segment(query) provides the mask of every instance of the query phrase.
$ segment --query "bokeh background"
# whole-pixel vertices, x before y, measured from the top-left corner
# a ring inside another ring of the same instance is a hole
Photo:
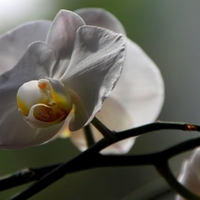
[[[123,0],[109,0],[105,1],[99,0],[6,0],[0,0],[0,32],[1,34],[23,22],[39,19],[47,19],[52,20],[56,14],[61,9],[65,9],[74,10],[85,7],[101,7],[113,13],[123,24],[127,32],[128,37],[140,45],[159,67],[164,78],[166,91],[166,98],[163,109],[158,119],[168,121],[180,121],[200,124],[200,120],[199,116],[200,112],[200,94],[199,90],[200,82],[200,58],[199,54],[200,50],[200,1],[196,0],[150,0]],[[135,167],[93,169],[68,175],[30,199],[35,200],[52,200],[56,199],[61,200],[118,200],[151,200],[173,199],[174,195],[165,182],[157,173],[153,167],[149,166],[139,166]],[[27,167],[37,167],[66,161],[80,153],[68,140],[59,139],[48,144],[41,146],[25,150],[0,150],[0,177]],[[129,154],[136,154],[147,153],[157,151],[187,139],[197,137],[198,133],[189,133],[178,131],[160,131],[140,137]],[[27,185],[8,190],[0,193],[0,199],[9,199],[9,197],[27,187]],[[175,173],[179,171],[180,164],[187,155],[184,154],[172,160],[172,166]]]

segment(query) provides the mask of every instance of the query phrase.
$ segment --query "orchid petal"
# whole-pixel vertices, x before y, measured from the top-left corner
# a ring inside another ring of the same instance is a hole
[[[83,129],[79,129],[81,130],[71,132],[69,140],[70,139],[71,141],[77,148],[78,149],[82,152],[86,150],[87,148],[88,150],[88,147],[84,131]],[[64,132],[62,131],[60,136],[61,138],[65,138]]]
[[[97,114],[97,118],[107,127],[111,130],[118,131],[116,132],[120,131],[125,130],[125,127],[129,127],[133,126],[130,114],[128,111],[128,109],[124,109],[124,108],[123,104],[119,104],[118,99],[114,99],[109,96],[105,101],[100,112]],[[124,154],[129,152],[133,145],[135,141],[136,137],[132,138],[130,138],[116,143],[101,151],[101,153],[106,154]],[[93,132],[95,140],[98,141],[102,138],[102,134],[98,132],[95,128],[93,128]],[[119,85],[115,86],[118,87],[118,86]]]
[[[120,21],[113,15],[107,11],[103,9],[99,8],[85,8],[74,11],[80,16],[81,16],[87,25],[91,25],[101,27],[106,28],[113,31],[113,32],[126,34],[125,30]]]
[[[31,44],[22,58],[16,65],[15,67],[8,71],[4,73],[0,76],[1,78],[1,84],[6,84],[11,86],[14,88],[19,88],[22,84],[31,80],[33,80],[43,78],[51,73],[52,69],[55,64],[57,57],[55,51],[48,44],[41,42],[36,42]],[[1,85],[1,89],[5,86]]]
[[[124,69],[117,85],[112,92],[109,97],[104,103],[102,108],[97,117],[103,123],[112,130],[119,131],[135,127],[154,121],[159,113],[161,109],[164,99],[164,86],[162,77],[157,67],[141,48],[127,38],[125,63],[124,64]],[[87,25],[93,25],[107,28],[113,31],[118,32],[125,33],[125,30],[117,18],[108,12],[102,9],[92,8],[82,9],[74,11],[81,16]],[[133,145],[135,138],[130,138],[125,141],[115,144],[102,151],[102,153],[127,153]],[[70,135],[72,142],[81,150],[85,150],[87,147],[86,141],[82,130]],[[94,128],[94,137],[97,141],[103,136]]]
[[[28,23],[18,27],[13,30],[10,31],[0,37],[0,47],[1,45],[0,52],[0,74],[1,74],[6,71],[9,70],[16,65],[16,64],[20,59],[28,48],[29,44],[35,41],[45,41],[46,36],[51,23],[50,21],[36,21],[34,22]]]
[[[70,12],[72,11],[61,10],[56,16],[48,33],[47,37],[46,42],[52,46],[58,54],[59,61],[60,60],[65,60],[66,63],[62,63],[62,68],[61,66],[57,66],[54,70],[54,77],[59,77],[63,74],[67,67],[73,50],[74,42],[77,29],[81,26],[85,25],[85,24],[81,17],[79,17],[76,13]],[[60,65],[60,63],[57,64]]]
[[[125,124],[121,124],[122,129],[127,129],[149,123],[155,120],[159,113],[162,107],[164,99],[164,85],[162,77],[159,70],[155,64],[138,45],[131,41],[132,40],[127,39],[126,50],[126,56],[124,64],[124,69],[120,78],[117,85],[111,94],[110,97],[116,100],[128,113],[131,118],[132,123],[127,126]]]
[[[106,29],[101,28],[97,27],[87,26],[83,26],[78,29],[77,34],[74,50],[72,55],[70,64],[67,70],[61,78],[61,80],[65,85],[73,90],[80,98],[87,112],[88,117],[84,119],[82,126],[91,121],[94,116],[101,109],[102,103],[107,97],[114,87],[120,75],[122,70],[122,66],[124,58],[125,42],[125,38],[121,34],[117,34]],[[79,107],[75,108],[74,120],[70,122],[69,126],[70,130],[74,131],[81,128],[80,123],[78,122],[81,116],[78,115],[78,108]]]
[[[180,174],[178,178],[179,182],[181,183],[188,189],[192,192],[198,195],[200,195],[200,189],[199,191],[200,185],[200,148],[197,148],[192,154],[189,160],[185,161],[182,166]],[[176,196],[176,200],[183,200],[183,197],[182,197],[178,195]]]
[[[124,65],[124,69],[121,77],[116,87],[109,97],[113,97],[116,100],[123,105],[125,110],[129,110],[131,116],[133,121],[132,126],[137,126],[154,121],[160,111],[163,104],[164,98],[164,84],[160,73],[157,67],[149,57],[145,53],[141,48],[131,41],[132,40],[127,39],[126,52],[126,56]],[[86,24],[90,24],[105,27],[112,30],[117,32],[121,32],[120,27],[124,28],[119,21],[111,14],[103,9],[91,8],[87,8],[75,11],[85,20]],[[119,26],[118,30],[113,28],[111,22],[109,27],[107,24],[113,19],[117,20],[115,24],[116,28]],[[129,126],[121,126],[122,129],[132,128]],[[128,85],[133,87],[127,87]]]
[[[1,113],[2,117],[0,119],[0,130],[4,130],[0,132],[0,148],[25,148],[41,144],[45,142],[55,135],[62,125],[63,124],[56,125],[51,128],[41,129],[32,129],[22,118],[19,113],[16,99],[16,95],[19,88],[23,83],[31,80],[43,78],[49,74],[52,66],[55,64],[56,59],[56,55],[54,51],[47,44],[38,42],[39,43],[34,43],[29,47],[27,51],[17,65],[9,71],[5,72],[4,74],[0,75],[0,97]]]
[[[127,39],[126,50],[126,55],[124,64],[124,68],[121,76],[115,88],[109,97],[113,98],[115,100],[125,108],[123,109],[129,111],[129,116],[130,114],[132,120],[132,124],[126,126],[122,124],[121,129],[126,129],[145,124],[154,121],[158,115],[162,107],[164,99],[164,85],[163,80],[158,68],[155,64],[138,45],[133,42],[129,39]],[[75,11],[82,17],[86,24],[90,24],[99,26],[106,27],[111,30],[118,32],[122,32],[123,27],[119,21],[113,15],[106,11],[102,9],[92,8],[88,8]],[[112,28],[112,23],[108,26],[109,22],[116,19],[115,26],[119,28]],[[102,115],[101,119],[105,118]],[[107,127],[112,127],[112,124]]]
[[[80,97],[77,93],[72,90],[68,88],[67,90],[70,95],[71,98],[73,102],[74,107],[73,108],[71,113],[71,117],[69,122],[68,125],[71,124],[76,124],[77,129],[82,128],[86,122],[86,120],[91,116],[89,116],[85,106],[82,101]],[[70,127],[68,128],[71,130],[73,130]]]
[[[162,77],[158,69],[151,59],[145,54],[141,48],[134,43],[128,39],[127,42],[126,51],[127,53],[125,58],[124,67],[122,74],[116,86],[104,103],[101,110],[97,115],[101,122],[105,124],[110,130],[120,131],[128,129],[145,124],[145,123],[149,123],[155,120],[161,109],[163,103],[164,97],[164,86],[163,82]],[[128,152],[131,148],[136,138],[131,138],[121,142],[117,143],[109,147],[102,151],[102,153],[123,154]],[[79,131],[71,134],[71,140],[80,150],[84,150],[88,148],[83,132]],[[96,129],[93,130],[95,141],[97,141],[103,137]]]

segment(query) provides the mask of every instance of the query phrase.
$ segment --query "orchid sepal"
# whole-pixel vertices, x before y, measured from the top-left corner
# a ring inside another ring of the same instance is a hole
[[[162,76],[156,65],[140,47],[128,38],[126,38],[126,49],[125,47],[126,55],[123,64],[123,71],[119,80],[116,86],[104,103],[100,111],[96,117],[106,126],[111,130],[120,131],[143,125],[143,124],[152,122],[156,119],[162,107],[164,100],[164,85]],[[115,32],[126,34],[124,28],[117,18],[106,10],[97,8],[85,8],[74,11],[81,16],[87,25],[97,26],[109,29]],[[122,154],[127,153],[133,145],[136,137],[134,137],[115,144],[103,150],[103,153]],[[71,134],[70,140],[82,151],[88,148],[83,132],[81,130]],[[92,127],[94,139],[97,141],[103,137],[96,129]]]

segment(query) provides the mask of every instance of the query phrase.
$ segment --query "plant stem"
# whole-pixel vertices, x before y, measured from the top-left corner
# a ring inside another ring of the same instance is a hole
[[[95,117],[91,122],[95,127],[104,137],[105,138],[113,142],[117,140],[116,133],[110,130]]]
[[[159,121],[157,122],[156,122],[148,124],[142,126],[127,130],[116,133],[118,140],[126,139],[127,138],[142,135],[151,132],[161,130],[174,130],[191,131],[200,131],[200,127],[199,125],[195,125],[186,123],[178,122],[163,122]]]
[[[169,168],[168,164],[165,160],[164,162],[160,162],[162,163],[156,165],[156,168],[157,170],[164,178],[168,183],[171,187],[173,189],[185,198],[187,199],[194,200],[200,200],[200,197],[191,192],[180,184],[173,175],[170,169]]]
[[[88,125],[84,127],[84,132],[87,143],[88,148],[89,147],[95,144],[95,142],[91,129],[90,125]]]
[[[27,199],[35,194],[39,192],[61,178],[69,172],[67,171],[73,171],[75,167],[79,167],[80,165],[85,163],[96,155],[97,155],[100,150],[110,145],[112,143],[111,142],[105,139],[103,139],[76,157],[53,170],[42,178],[37,182],[31,186],[21,193],[10,199],[13,200],[18,200]]]
[[[5,176],[7,177],[2,177],[0,180],[0,191],[1,191],[24,184],[37,180],[38,180],[43,176],[51,171],[60,165],[61,164],[57,164],[55,165],[48,166],[37,168],[27,168],[23,169],[18,172],[15,173],[11,175]]]
[[[13,200],[22,199],[26,199],[32,196],[61,178],[68,173],[80,170],[93,168],[94,167],[103,166],[99,164],[97,159],[95,162],[95,158],[99,159],[99,152],[103,149],[114,143],[127,138],[144,134],[149,132],[158,130],[171,129],[187,131],[200,131],[200,127],[196,125],[189,124],[183,123],[161,122],[156,122],[132,129],[116,133],[111,131],[106,127],[98,120],[95,118],[91,123],[106,137],[101,140],[73,159],[61,165],[54,169],[49,173],[45,174],[45,176],[26,190],[21,193],[13,198]],[[161,156],[167,160],[171,156],[175,155],[174,152],[179,153],[192,148],[200,143],[200,138],[194,140],[185,142],[170,148],[167,152],[165,149],[165,151],[148,155],[141,155],[138,159],[138,164],[149,164],[156,165],[158,160],[158,156]],[[108,161],[111,165],[117,166],[117,161],[119,164],[124,162],[121,161],[126,159],[127,165],[133,157],[129,157],[119,156],[117,159],[113,157],[113,159]],[[186,143],[189,146],[185,146]]]

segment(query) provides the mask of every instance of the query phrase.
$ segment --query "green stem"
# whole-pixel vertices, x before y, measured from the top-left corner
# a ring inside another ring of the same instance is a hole
[[[168,160],[168,159],[185,151],[190,150],[194,148],[200,144],[200,138],[196,138],[181,143],[173,146],[162,151],[149,154],[141,155],[120,155],[116,156],[102,155],[98,154],[92,158],[89,162],[82,164],[79,166],[73,166],[73,169],[69,170],[69,167],[65,173],[73,173],[78,171],[82,171],[87,169],[103,167],[131,166],[146,165],[156,165],[156,163],[162,159]],[[54,169],[60,166],[65,163],[62,163],[54,165],[37,168],[29,168],[21,170],[21,171],[9,176],[1,178],[0,181],[0,191],[8,189],[12,187],[13,187],[33,181],[38,180],[48,173],[52,171]],[[23,173],[26,172],[28,173]]]
[[[200,126],[198,125],[191,124],[179,122],[166,122],[158,121],[153,123],[147,124],[142,126],[127,130],[115,133],[117,134],[118,140],[126,139],[127,138],[142,135],[151,132],[161,130],[175,130],[190,131],[194,132],[195,131],[199,132],[200,130]]]
[[[0,180],[0,191],[6,190],[11,188],[14,187],[31,182],[37,180],[38,180],[46,174],[48,173],[60,165],[62,164],[54,164],[56,165],[44,166],[46,167],[32,168],[26,168],[19,171],[11,175],[5,176],[7,177],[2,177]]]
[[[27,199],[39,192],[61,178],[69,172],[67,171],[73,171],[75,167],[80,167],[86,163],[96,155],[98,155],[99,151],[103,149],[111,144],[111,142],[105,139],[102,139],[97,143],[86,150],[76,157],[69,161],[61,165],[50,172],[43,177],[37,182],[32,185],[21,193],[10,199],[14,200],[18,200]]]
[[[168,129],[174,130],[193,131],[200,131],[200,126],[190,124],[182,123],[161,122],[157,122],[149,124],[139,127],[124,131],[116,133],[111,131],[106,127],[96,118],[92,122],[92,124],[106,137],[101,140],[73,159],[61,165],[50,172],[43,177],[41,179],[26,190],[21,193],[13,198],[13,200],[22,199],[27,199],[56,181],[61,178],[66,174],[70,172],[74,172],[74,171],[88,168],[89,169],[93,167],[98,167],[93,165],[91,161],[94,161],[94,157],[98,157],[100,151],[105,148],[114,143],[127,138],[136,136],[144,134],[152,131]],[[194,143],[196,146],[200,144],[199,143],[198,139],[191,141],[185,149],[185,145],[180,145],[172,150],[176,150],[176,153],[187,150],[194,147]],[[158,159],[157,155],[151,155],[153,159],[149,159],[148,164],[156,165]],[[173,155],[173,151],[168,152],[170,153],[164,152],[162,153],[163,159],[167,160],[171,156]],[[146,159],[148,157],[142,157],[145,158],[140,164],[147,164]],[[172,184],[170,180],[169,181],[176,190],[176,183]],[[164,177],[168,180],[166,176]]]
[[[115,142],[117,140],[116,133],[110,130],[95,117],[91,122],[95,127],[104,137],[105,138],[111,141]]]
[[[168,183],[171,187],[173,189],[177,192],[182,196],[187,199],[194,200],[200,200],[200,197],[191,192],[178,182],[174,176],[173,175],[170,169],[169,168],[167,161],[163,161],[165,162],[160,162],[160,164],[155,165],[157,170],[164,178]]]
[[[95,142],[92,132],[90,125],[88,125],[84,127],[84,132],[87,143],[88,148],[89,147],[95,144]]]

